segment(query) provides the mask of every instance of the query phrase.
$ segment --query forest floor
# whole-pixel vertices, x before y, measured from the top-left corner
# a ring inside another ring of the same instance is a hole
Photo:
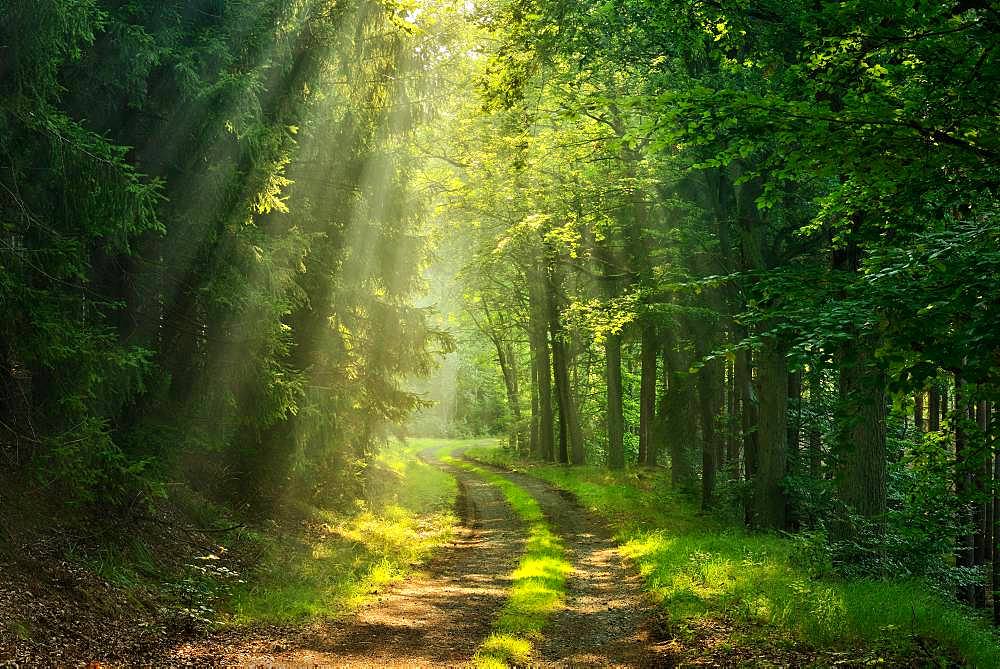
[[[743,600],[768,601],[785,612],[809,609],[814,604],[797,571],[783,563],[784,539],[735,534],[683,508],[682,503],[636,473],[612,480],[606,472],[505,462],[497,449],[427,440],[400,447],[389,459],[401,476],[391,485],[385,506],[374,505],[342,524],[320,530],[318,540],[295,546],[277,542],[269,570],[244,572],[254,583],[230,594],[228,621],[221,625],[186,626],[191,612],[167,625],[162,610],[143,614],[126,592],[100,579],[94,570],[45,557],[34,570],[12,570],[0,586],[0,626],[0,666],[95,666],[408,667],[496,666],[581,667],[747,667],[964,666],[931,632],[907,634],[892,624],[870,639],[840,630],[827,641],[811,641],[792,631],[803,626],[792,618],[767,624],[739,609]],[[518,628],[518,598],[535,602],[540,618]],[[527,647],[527,661],[484,652],[507,643]],[[562,570],[547,594],[542,592],[547,575],[531,571],[555,564]],[[441,520],[442,508],[454,505],[459,519]],[[539,544],[538,526],[544,527],[542,558],[531,563]],[[187,534],[163,540],[177,544],[196,538]],[[696,537],[684,523],[705,526]],[[724,554],[731,544],[739,550],[735,557]],[[382,565],[388,576],[372,578]],[[938,624],[931,608],[925,618]],[[525,499],[535,515],[525,515]]]
[[[523,546],[522,528],[497,489],[475,477],[435,460],[431,453],[426,459],[453,474],[459,482],[458,508],[462,521],[451,542],[442,548],[423,571],[370,600],[351,616],[338,620],[320,619],[299,629],[265,627],[252,631],[240,628],[226,630],[205,641],[182,644],[161,660],[175,666],[269,666],[276,665],[355,667],[378,666],[400,667],[431,666],[464,666],[473,655],[480,641],[489,634],[491,620],[504,602],[512,571]]]
[[[252,631],[239,628],[227,629],[206,640],[182,644],[156,660],[172,666],[223,666],[392,667],[467,666],[490,630],[511,589],[511,574],[524,551],[525,529],[498,489],[474,474],[440,461],[430,449],[423,457],[459,480],[461,524],[453,541],[441,549],[423,572],[396,585],[349,616],[338,620],[319,620],[302,628],[262,627]],[[650,667],[673,665],[660,660],[651,633],[655,628],[655,606],[643,595],[639,575],[624,564],[613,544],[611,533],[598,519],[540,480],[508,473],[503,474],[534,496],[563,542],[574,568],[568,580],[566,605],[551,618],[531,666]]]

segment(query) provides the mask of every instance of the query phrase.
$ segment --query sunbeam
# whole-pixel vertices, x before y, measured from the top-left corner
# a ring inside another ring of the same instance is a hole
[[[999,106],[1000,14],[991,2],[724,0],[572,2],[549,0],[0,0],[0,666],[124,666],[1000,666],[1000,328]]]

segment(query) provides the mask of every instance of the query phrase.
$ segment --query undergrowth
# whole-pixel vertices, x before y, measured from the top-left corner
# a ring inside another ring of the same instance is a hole
[[[852,579],[816,574],[801,548],[801,543],[782,535],[748,532],[743,528],[700,512],[692,502],[672,489],[663,473],[641,470],[613,473],[601,468],[534,464],[518,461],[500,447],[481,447],[467,450],[468,456],[502,466],[514,466],[573,493],[584,505],[608,519],[615,528],[623,553],[637,564],[648,590],[658,598],[676,634],[700,619],[729,620],[748,641],[782,639],[821,648],[855,649],[862,646],[881,649],[887,654],[921,657],[932,665],[948,666],[949,658],[960,657],[968,667],[1000,667],[1000,646],[987,624],[970,610],[941,596],[920,579]]]
[[[423,443],[391,444],[378,457],[373,466],[382,467],[389,476],[385,485],[373,487],[369,500],[356,500],[353,510],[336,511],[311,508],[303,511],[306,518],[303,531],[260,537],[264,550],[264,560],[249,580],[235,589],[229,604],[228,622],[238,624],[257,622],[288,622],[316,616],[335,618],[349,612],[390,584],[404,578],[425,562],[433,550],[448,540],[457,521],[453,512],[458,487],[452,477],[416,457]]]
[[[47,552],[110,585],[139,615],[159,611],[155,619],[144,622],[166,631],[259,623],[290,623],[313,617],[340,617],[392,584],[421,568],[432,552],[450,538],[458,520],[453,513],[458,485],[452,476],[418,459],[425,442],[392,442],[366,466],[364,492],[348,508],[324,509],[290,498],[269,521],[252,526],[237,522],[231,509],[215,503],[185,485],[174,485],[156,513],[145,514],[141,508],[128,531],[89,535],[73,526],[55,536],[61,541]],[[0,545],[0,554],[16,556],[16,551]],[[0,531],[14,521],[3,515]],[[19,635],[31,633],[20,626],[14,632]]]
[[[15,567],[23,582],[36,584],[52,606],[76,606],[100,619],[121,619],[157,638],[214,627],[267,623],[292,623],[314,617],[338,617],[350,612],[390,584],[420,569],[434,550],[448,541],[458,520],[453,513],[458,488],[454,478],[417,457],[426,444],[393,442],[366,466],[361,496],[346,508],[322,509],[289,497],[269,520],[253,525],[241,522],[233,509],[213,502],[186,484],[173,484],[154,509],[137,504],[126,519],[111,517],[104,524],[89,526],[75,517],[35,542],[29,553],[1,539],[25,533],[19,527],[38,517],[37,508],[0,506],[0,562]],[[9,619],[0,622],[0,637],[42,641],[52,632],[47,618],[12,616],[9,609],[2,612]],[[54,578],[73,583],[73,590],[62,598],[45,584]]]

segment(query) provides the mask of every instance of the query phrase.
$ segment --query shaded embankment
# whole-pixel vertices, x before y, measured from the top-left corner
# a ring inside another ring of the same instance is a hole
[[[643,591],[641,578],[635,570],[624,562],[616,547],[612,534],[603,521],[575,502],[573,498],[537,478],[501,469],[468,457],[477,465],[502,476],[531,494],[538,502],[552,529],[563,541],[566,558],[574,565],[568,579],[565,607],[554,613],[544,631],[544,637],[538,646],[539,660],[547,666],[598,667],[647,667],[672,666],[665,651],[657,647],[652,631],[656,629],[657,608]]]
[[[432,451],[425,451],[421,457],[454,475],[460,484],[459,509],[463,520],[452,542],[440,550],[423,574],[402,583],[342,620],[318,622],[301,631],[261,629],[251,633],[236,629],[205,642],[179,647],[166,661],[173,665],[212,666],[292,664],[346,667],[380,666],[463,666],[469,662],[481,641],[489,634],[491,623],[504,603],[510,586],[510,575],[523,549],[523,531],[499,490],[472,474],[439,461]]]

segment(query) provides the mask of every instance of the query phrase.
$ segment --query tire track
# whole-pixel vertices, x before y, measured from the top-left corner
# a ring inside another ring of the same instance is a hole
[[[554,532],[563,539],[567,557],[575,568],[567,582],[566,607],[553,615],[546,629],[539,650],[544,666],[559,667],[657,667],[674,666],[667,657],[658,652],[650,631],[657,617],[657,608],[643,591],[641,577],[621,557],[611,532],[599,518],[578,504],[572,496],[537,478],[495,467],[477,460],[469,460],[502,476],[529,492],[539,503]]]

